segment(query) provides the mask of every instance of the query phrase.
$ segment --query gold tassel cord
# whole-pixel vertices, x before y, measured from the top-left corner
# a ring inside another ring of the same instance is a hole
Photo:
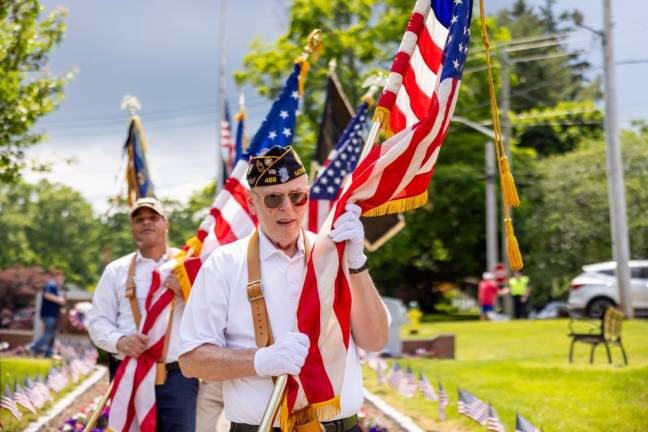
[[[506,217],[504,221],[505,221],[506,236],[507,242],[507,251],[510,267],[514,270],[521,270],[524,265],[522,256],[519,247],[518,242],[513,229],[512,221],[510,217]]]
[[[510,164],[506,155],[506,151],[502,137],[502,133],[499,118],[499,114],[492,71],[490,52],[490,44],[488,39],[484,5],[484,1],[480,0],[480,19],[482,34],[482,38],[485,48],[485,55],[487,67],[491,113],[492,117],[495,139],[496,158],[500,174],[500,183],[502,191],[504,206],[504,219],[507,244],[507,251],[510,267],[514,270],[522,270],[524,263],[514,231],[511,216],[510,217],[511,207],[516,207],[520,205],[520,201],[514,179],[510,168]]]
[[[505,154],[501,159],[502,172],[501,173],[501,183],[503,191],[503,196],[505,201],[505,205],[514,207],[518,207],[520,205],[520,201],[512,174],[510,168],[507,156]]]

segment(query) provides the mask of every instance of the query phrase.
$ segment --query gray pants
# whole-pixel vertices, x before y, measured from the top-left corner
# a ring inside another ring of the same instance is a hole
[[[223,401],[222,382],[217,382],[201,381],[199,389],[197,403],[196,432],[216,432],[219,418],[223,409]]]

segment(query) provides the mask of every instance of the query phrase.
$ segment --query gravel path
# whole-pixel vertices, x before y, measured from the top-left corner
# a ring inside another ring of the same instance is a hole
[[[61,427],[67,419],[80,412],[91,404],[94,399],[98,396],[102,396],[107,390],[108,386],[108,374],[92,387],[75,400],[75,402],[68,407],[60,414],[48,423],[41,431],[52,432],[59,431]]]

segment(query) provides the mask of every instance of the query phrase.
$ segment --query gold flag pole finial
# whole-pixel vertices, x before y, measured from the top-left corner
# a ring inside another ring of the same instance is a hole
[[[299,78],[299,96],[303,95],[304,84],[305,78],[310,68],[309,57],[312,61],[316,61],[319,57],[321,50],[323,46],[322,33],[321,29],[314,29],[307,38],[307,42],[301,55],[295,60],[301,64],[301,70]]]

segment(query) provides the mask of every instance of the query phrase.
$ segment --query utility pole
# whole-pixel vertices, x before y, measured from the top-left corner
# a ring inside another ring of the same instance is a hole
[[[608,196],[612,239],[613,257],[617,265],[616,273],[620,304],[627,318],[633,318],[633,312],[630,293],[629,243],[624,183],[624,176],[621,149],[618,129],[617,98],[614,71],[614,59],[612,33],[611,0],[603,0],[603,29],[601,33],[603,49],[604,83],[605,117],[605,129],[607,156],[608,182]]]
[[[225,43],[226,11],[226,0],[220,0],[219,17],[218,46],[219,54],[218,77],[218,96],[217,119],[217,141],[216,162],[217,166],[216,175],[216,191],[220,190],[223,185],[225,175],[224,170],[224,160],[222,152],[221,134],[222,122],[224,119],[226,92],[225,72],[226,66]]]
[[[486,255],[487,271],[493,271],[498,260],[498,255],[497,251],[498,247],[497,234],[497,218],[496,181],[496,167],[494,143],[486,140],[485,151],[486,205]]]
[[[513,162],[511,157],[510,146],[511,127],[509,118],[511,89],[510,88],[510,64],[507,50],[503,49],[501,52],[501,76],[502,84],[500,96],[501,104],[501,117],[500,121],[502,126],[502,138],[509,163],[512,169]],[[508,260],[506,232],[503,228],[501,232],[502,239],[501,243],[502,251],[501,256],[508,272],[510,275],[510,265]],[[513,312],[512,298],[510,293],[504,296],[504,310],[506,315],[512,318]]]

